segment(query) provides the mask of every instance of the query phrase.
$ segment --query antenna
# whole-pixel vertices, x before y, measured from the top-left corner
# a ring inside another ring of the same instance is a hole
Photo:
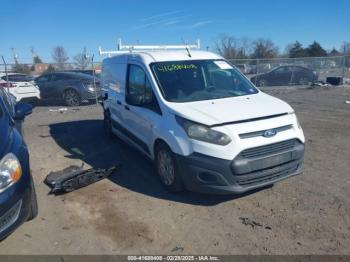
[[[154,50],[179,50],[183,49],[188,51],[190,57],[192,56],[191,55],[189,51],[191,49],[200,49],[200,40],[198,39],[195,44],[172,45],[142,45],[136,44],[138,45],[133,45],[123,44],[121,39],[118,39],[117,46],[117,50],[110,51],[106,51],[102,50],[101,46],[99,46],[99,54],[100,56],[105,55],[111,56],[117,54],[126,53],[130,53],[135,51]]]

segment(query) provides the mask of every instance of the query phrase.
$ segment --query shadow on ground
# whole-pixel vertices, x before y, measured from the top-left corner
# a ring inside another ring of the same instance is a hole
[[[107,138],[103,131],[103,120],[82,120],[79,121],[59,123],[50,125],[50,134],[59,146],[69,153],[66,158],[78,159],[94,168],[104,168],[109,167],[118,163],[122,163],[122,169],[109,177],[110,181],[128,189],[133,191],[153,197],[179,202],[196,205],[203,205],[208,206],[242,197],[260,190],[241,195],[227,195],[223,196],[217,195],[205,195],[188,192],[183,192],[176,194],[167,192],[162,186],[153,167],[152,162],[137,151],[118,139],[113,139]]]

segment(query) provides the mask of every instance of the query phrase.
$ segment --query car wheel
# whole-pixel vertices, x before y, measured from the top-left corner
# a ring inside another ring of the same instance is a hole
[[[163,185],[168,191],[177,192],[183,191],[184,188],[182,180],[178,170],[178,168],[174,154],[168,146],[164,143],[160,143],[155,150],[155,162],[158,174]]]
[[[267,81],[263,79],[259,79],[261,80],[258,80],[257,84],[260,88],[261,87],[267,86]]]
[[[28,220],[31,220],[35,218],[38,214],[38,207],[36,193],[33,181],[31,178],[31,189],[32,193],[31,197],[30,212],[28,218]]]
[[[63,95],[66,104],[69,106],[79,106],[80,104],[80,97],[78,93],[74,90],[73,89],[69,89],[64,92],[64,97]]]
[[[104,126],[104,131],[107,137],[112,138],[116,137],[115,136],[112,130],[112,123],[110,114],[109,110],[105,110],[107,111],[104,111],[104,122],[103,120]]]

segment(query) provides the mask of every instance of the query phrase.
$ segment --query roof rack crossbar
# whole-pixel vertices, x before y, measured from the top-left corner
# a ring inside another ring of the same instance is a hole
[[[121,39],[118,40],[117,50],[109,51],[103,51],[100,45],[99,50],[99,52],[100,56],[105,55],[111,56],[112,55],[126,53],[137,51],[152,50],[178,50],[185,49],[183,50],[196,49],[200,49],[200,40],[198,39],[195,44],[174,45],[130,45],[122,44]]]

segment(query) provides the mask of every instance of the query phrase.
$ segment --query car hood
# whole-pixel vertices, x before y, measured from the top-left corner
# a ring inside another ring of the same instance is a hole
[[[172,113],[193,121],[207,125],[215,125],[263,117],[293,112],[293,109],[285,102],[262,92],[256,93],[258,94],[236,97],[193,102],[181,103],[166,103]]]

